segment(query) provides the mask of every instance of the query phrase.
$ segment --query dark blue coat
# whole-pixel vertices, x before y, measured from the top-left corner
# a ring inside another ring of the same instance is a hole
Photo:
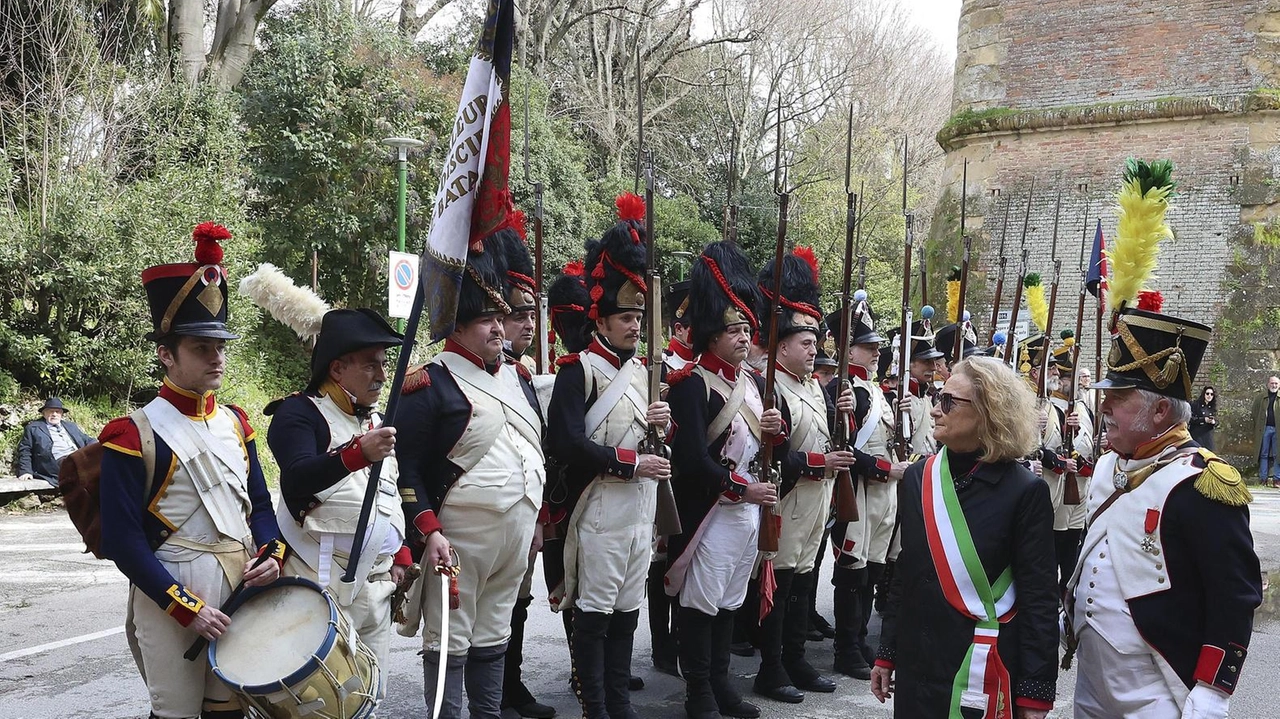
[[[16,471],[18,475],[30,474],[49,483],[54,486],[58,485],[59,462],[54,459],[52,451],[53,445],[48,423],[43,418],[27,423],[23,436],[18,445]],[[63,419],[61,425],[67,432],[76,448],[81,448],[94,441],[72,422]]]

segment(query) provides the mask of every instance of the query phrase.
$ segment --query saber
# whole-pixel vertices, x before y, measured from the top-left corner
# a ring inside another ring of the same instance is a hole
[[[435,691],[431,716],[434,719],[439,718],[444,696],[448,659],[450,612],[452,607],[451,598],[460,570],[455,553],[452,565],[439,563],[433,570],[440,579],[440,605],[441,619],[439,652]]]

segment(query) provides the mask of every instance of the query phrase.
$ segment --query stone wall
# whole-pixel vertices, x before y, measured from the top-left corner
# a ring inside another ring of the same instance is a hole
[[[988,323],[1005,205],[1012,201],[1003,307],[1009,307],[1018,266],[1018,243],[1030,180],[1037,183],[1027,242],[1032,270],[1052,279],[1051,252],[1055,199],[1062,194],[1057,250],[1062,267],[1054,334],[1076,322],[1081,242],[1092,243],[1092,225],[1100,216],[1107,243],[1115,241],[1114,197],[1126,157],[1173,159],[1178,189],[1168,217],[1176,238],[1163,246],[1158,277],[1151,284],[1165,294],[1167,311],[1216,326],[1215,338],[1197,385],[1213,382],[1219,387],[1226,415],[1218,446],[1239,457],[1250,453],[1244,414],[1252,393],[1280,363],[1280,297],[1269,269],[1280,242],[1280,97],[1280,41],[1280,0],[1198,0],[1176,3],[1147,0],[1058,0],[1052,4],[1027,0],[966,0],[961,14],[952,117],[938,135],[948,157],[930,242],[931,265],[940,269],[959,260],[958,211],[962,165],[968,159],[968,227],[975,237],[969,304],[984,327]],[[1094,300],[1089,297],[1082,344],[1092,366]]]

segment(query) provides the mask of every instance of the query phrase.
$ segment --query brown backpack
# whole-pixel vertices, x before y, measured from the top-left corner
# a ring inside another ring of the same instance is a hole
[[[100,549],[101,533],[99,480],[103,454],[106,450],[100,442],[93,442],[65,457],[59,465],[59,488],[71,521],[84,540],[87,552],[91,552],[96,558],[103,559]],[[145,470],[144,498],[150,493],[155,469],[155,437],[149,422],[141,408],[129,415],[138,430],[141,442],[141,452]]]

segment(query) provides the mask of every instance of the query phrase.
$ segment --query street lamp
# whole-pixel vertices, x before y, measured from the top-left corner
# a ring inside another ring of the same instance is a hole
[[[407,159],[410,150],[422,147],[425,143],[417,139],[401,137],[392,137],[382,139],[382,144],[395,148],[397,153],[398,194],[397,207],[398,237],[398,252],[405,252],[406,236],[407,173],[408,166]],[[405,323],[403,319],[398,319],[397,325],[399,331],[404,332]]]
[[[685,280],[687,269],[692,262],[694,255],[692,252],[684,251],[676,251],[671,254],[681,260],[679,266],[681,278],[681,282]]]

